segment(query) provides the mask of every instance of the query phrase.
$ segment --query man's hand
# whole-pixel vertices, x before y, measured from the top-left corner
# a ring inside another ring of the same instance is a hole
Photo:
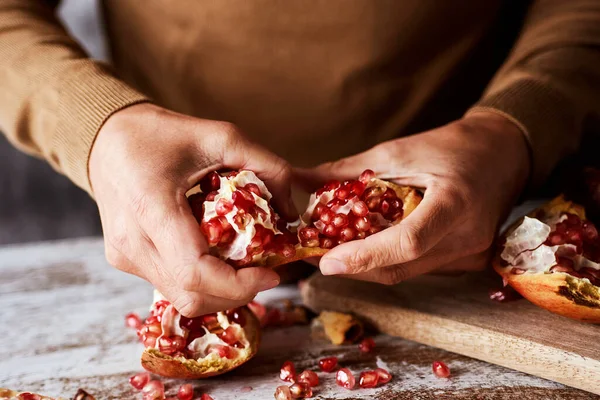
[[[141,104],[124,109],[110,117],[99,133],[92,150],[89,166],[90,178],[102,221],[107,259],[114,266],[123,271],[137,275],[151,282],[184,316],[191,317],[247,304],[258,292],[274,287],[279,283],[278,274],[266,268],[248,268],[236,270],[224,262],[208,254],[208,246],[186,200],[185,193],[208,172],[222,168],[252,170],[264,181],[279,202],[276,206],[283,215],[297,215],[290,200],[290,168],[286,162],[245,139],[234,126],[228,123],[198,119],[182,115],[148,104]]]
[[[309,170],[298,171],[301,177],[321,180],[354,178],[367,168],[374,170],[378,177],[402,184],[426,189],[424,199],[414,212],[399,224],[365,239],[350,242],[334,248],[320,260],[320,269],[325,274],[341,274],[357,279],[394,284],[414,276],[430,272],[451,272],[480,269],[484,267],[489,259],[489,251],[498,227],[524,188],[529,174],[529,160],[527,144],[523,134],[512,122],[497,114],[480,112],[434,130],[380,144],[363,153]]]

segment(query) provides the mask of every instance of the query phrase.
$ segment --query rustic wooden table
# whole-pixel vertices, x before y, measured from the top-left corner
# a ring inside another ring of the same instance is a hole
[[[113,269],[105,262],[102,241],[98,239],[82,239],[0,248],[0,306],[2,323],[0,327],[0,387],[23,389],[54,396],[63,395],[72,396],[78,388],[84,388],[100,399],[129,399],[142,398],[128,385],[128,377],[141,370],[139,358],[142,349],[133,332],[123,326],[123,316],[130,311],[146,314],[153,290],[146,282]],[[249,400],[272,399],[275,387],[279,385],[278,370],[284,360],[292,360],[299,369],[314,368],[316,360],[324,356],[337,355],[341,363],[355,372],[378,365],[390,370],[394,376],[392,382],[378,389],[348,391],[335,386],[333,374],[320,374],[322,383],[314,395],[319,399],[596,399],[594,395],[521,373],[401,339],[383,336],[376,337],[377,348],[373,355],[361,355],[354,346],[335,347],[312,339],[308,328],[299,326],[266,331],[258,356],[231,374],[193,383],[198,391],[207,392],[217,400],[240,399]],[[287,298],[299,299],[298,290],[291,286],[277,288],[260,295],[259,300],[268,303]],[[452,379],[436,379],[431,372],[432,360],[445,360],[453,372]],[[174,393],[181,381],[164,379],[168,394]]]

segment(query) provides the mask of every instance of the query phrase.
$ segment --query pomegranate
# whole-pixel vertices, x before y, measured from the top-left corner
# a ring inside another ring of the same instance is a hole
[[[362,388],[374,388],[378,385],[379,381],[379,373],[376,371],[365,371],[360,373],[359,380],[359,386]]]
[[[131,385],[132,386],[136,389],[138,390],[142,390],[145,385],[150,381],[150,374],[146,372],[142,372],[144,373],[139,373],[131,377],[130,377],[129,381]]]
[[[414,189],[375,178],[373,171],[367,170],[357,179],[342,182],[330,181],[312,195],[308,207],[299,220],[299,225],[284,223],[271,207],[272,196],[262,181],[251,171],[242,170],[221,174],[212,171],[204,177],[197,188],[190,190],[188,199],[191,208],[209,245],[211,253],[237,267],[256,265],[276,266],[309,257],[321,256],[330,249],[342,243],[367,237],[397,223],[411,213],[421,200],[421,194]]]
[[[193,318],[187,318],[179,314],[171,304],[155,291],[155,299],[149,316],[138,331],[139,338],[146,347],[142,355],[142,366],[147,370],[162,376],[187,379],[199,379],[221,374],[233,369],[247,361],[255,355],[258,346],[260,331],[259,322],[252,312],[245,307]],[[188,393],[194,393],[191,386],[183,385],[178,394],[179,399],[185,399]],[[131,385],[137,388],[146,377],[139,374],[131,378]]]
[[[494,269],[503,277],[504,282],[512,287],[521,295],[533,303],[552,312],[581,321],[596,323],[600,322],[600,240],[597,229],[591,221],[587,220],[584,208],[560,196],[513,224],[503,236],[496,256],[493,262]]]
[[[373,339],[369,337],[365,337],[359,344],[359,350],[364,353],[370,353],[375,347],[375,343]]]
[[[392,375],[386,370],[382,368],[378,368],[375,370],[378,374],[379,379],[379,383],[383,384],[387,383],[392,380]]]
[[[280,378],[282,381],[291,382],[295,382],[296,378],[296,372],[295,367],[293,363],[289,361],[285,361],[280,370]]]
[[[289,387],[289,389],[292,395],[292,398],[297,399],[309,398],[312,397],[313,393],[311,386],[306,383],[298,382],[296,382]]]
[[[177,394],[177,398],[180,400],[192,400],[194,393],[193,386],[190,384],[185,384],[181,386],[180,387]]]
[[[277,387],[273,397],[277,400],[291,400],[293,399],[292,394],[289,387],[283,385]]]

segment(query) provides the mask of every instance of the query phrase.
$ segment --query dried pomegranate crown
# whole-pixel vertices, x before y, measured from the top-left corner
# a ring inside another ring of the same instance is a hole
[[[236,266],[261,265],[273,266],[308,257],[321,255],[336,245],[352,240],[361,239],[378,232],[398,222],[415,208],[422,197],[417,191],[375,178],[375,174],[370,170],[364,171],[357,180],[331,181],[311,196],[309,206],[302,216],[298,229],[280,219],[271,206],[272,195],[262,181],[251,171],[243,170],[221,174],[210,172],[200,183],[200,192],[190,195],[189,200],[194,215],[199,223],[213,254]]]

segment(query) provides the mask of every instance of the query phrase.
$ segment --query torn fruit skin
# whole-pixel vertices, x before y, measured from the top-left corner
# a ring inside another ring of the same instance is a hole
[[[557,269],[555,265],[549,269],[554,271],[547,271],[543,267],[541,272],[528,272],[516,274],[512,271],[513,265],[507,265],[506,260],[502,260],[503,244],[494,258],[493,267],[511,287],[531,302],[549,311],[569,318],[592,323],[600,323],[600,288],[591,282],[598,282],[593,275],[582,275],[582,269],[576,270],[575,263],[562,261],[564,265]],[[559,196],[543,206],[530,213],[527,217],[547,221],[558,216],[564,220],[568,220],[570,214],[574,216],[587,223],[585,212],[582,206],[567,200],[563,196]],[[595,266],[596,262],[592,260],[586,260],[583,253],[579,254],[578,242],[573,240],[574,246],[567,242],[561,246],[566,247],[573,247],[575,254],[567,255],[566,259],[584,260],[587,266]],[[510,227],[503,236],[505,238],[515,231],[523,221],[521,220]],[[576,231],[568,234],[577,239]],[[596,274],[595,270],[589,269],[591,274]],[[556,260],[563,259],[560,255]]]

